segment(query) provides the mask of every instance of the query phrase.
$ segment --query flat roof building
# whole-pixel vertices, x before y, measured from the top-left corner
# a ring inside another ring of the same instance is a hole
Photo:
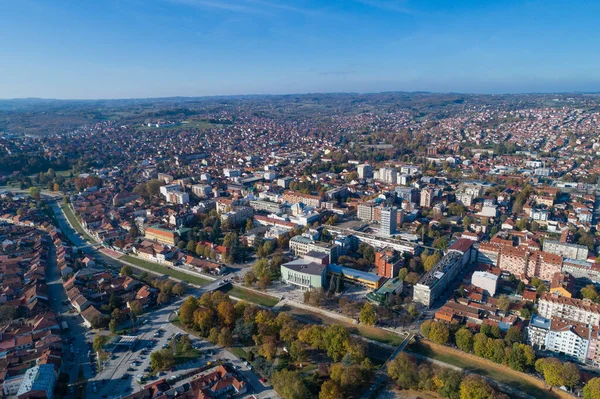
[[[25,374],[16,396],[20,399],[33,398],[43,398],[52,399],[53,397],[56,380],[56,375],[53,364],[41,364],[28,369]]]
[[[327,274],[343,275],[343,280],[348,283],[363,286],[373,290],[378,289],[386,280],[386,278],[379,276],[375,274],[335,264],[331,264],[327,266]]]
[[[311,259],[299,259],[280,265],[281,276],[282,282],[304,291],[309,291],[316,288],[324,288],[325,286],[326,266]]]

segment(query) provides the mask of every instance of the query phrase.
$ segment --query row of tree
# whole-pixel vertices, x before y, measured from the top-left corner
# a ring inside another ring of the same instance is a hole
[[[387,371],[388,375],[400,389],[416,389],[426,391],[435,392],[444,398],[457,399],[508,399],[506,395],[497,392],[481,377],[474,375],[465,375],[458,371],[434,366],[427,362],[417,363],[413,357],[405,353],[401,353],[388,364]]]
[[[461,350],[492,361],[499,364],[504,364],[517,371],[532,371],[536,358],[535,352],[531,346],[522,343],[522,333],[519,327],[511,326],[504,336],[498,327],[484,324],[480,327],[480,331],[475,334],[468,328],[450,329],[446,323],[429,320],[421,324],[421,331],[425,337],[438,344],[444,344],[453,343]]]

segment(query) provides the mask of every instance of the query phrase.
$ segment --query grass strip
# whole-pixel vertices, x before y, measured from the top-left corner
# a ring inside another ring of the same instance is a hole
[[[474,356],[455,349],[431,344],[427,342],[417,341],[411,344],[406,348],[407,352],[415,353],[459,367],[468,372],[478,374],[487,377],[504,384],[511,386],[537,398],[568,398],[569,396],[565,393],[557,391],[551,392],[543,388],[543,383],[534,377],[511,369],[503,365],[497,364],[485,359]]]
[[[156,263],[147,261],[133,256],[125,255],[118,259],[131,263],[144,269],[169,276],[195,285],[202,286],[209,284],[211,280],[206,279],[193,275],[188,274]]]
[[[83,227],[69,206],[64,204],[60,204],[61,209],[67,218],[69,222],[77,232],[81,235],[88,241],[92,243],[97,243],[97,241],[90,236],[83,228]]]

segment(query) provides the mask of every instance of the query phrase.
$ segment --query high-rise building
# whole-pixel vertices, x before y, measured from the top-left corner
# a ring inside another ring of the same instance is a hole
[[[360,179],[368,179],[373,177],[373,173],[372,166],[368,164],[360,164],[362,165],[358,165],[357,170]]]
[[[378,175],[378,179],[386,183],[396,184],[397,180],[397,173],[395,169],[391,168],[380,168]]]
[[[381,209],[380,214],[380,233],[383,235],[390,236],[396,234],[397,218],[397,207],[386,207]]]
[[[423,207],[431,207],[432,202],[434,195],[434,190],[430,188],[426,188],[421,191],[420,198],[420,206]]]

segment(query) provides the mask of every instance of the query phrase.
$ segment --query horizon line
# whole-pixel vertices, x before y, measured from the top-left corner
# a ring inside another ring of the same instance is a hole
[[[506,96],[529,95],[600,95],[600,91],[544,91],[491,93],[489,92],[462,92],[454,91],[442,92],[422,90],[409,91],[395,90],[385,91],[362,92],[354,91],[312,92],[302,92],[281,94],[267,93],[231,94],[198,95],[196,96],[181,96],[177,95],[169,96],[145,97],[99,98],[67,98],[45,97],[22,97],[0,98],[1,102],[35,100],[44,101],[115,101],[152,100],[179,99],[199,99],[222,98],[249,97],[273,97],[296,96],[321,95],[366,95],[389,94],[416,94],[439,95],[456,95],[473,96],[477,95],[488,96]]]

